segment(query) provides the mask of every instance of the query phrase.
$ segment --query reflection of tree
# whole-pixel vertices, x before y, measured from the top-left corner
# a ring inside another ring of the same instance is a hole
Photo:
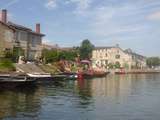
[[[34,89],[27,89],[22,91],[15,89],[17,90],[10,90],[0,91],[0,104],[1,102],[0,109],[0,118],[11,117],[18,117],[16,116],[20,113],[34,113],[34,114],[36,118],[37,115],[35,113],[37,113],[40,108],[40,103],[39,99],[40,100],[36,94],[35,96],[36,92],[35,93]]]

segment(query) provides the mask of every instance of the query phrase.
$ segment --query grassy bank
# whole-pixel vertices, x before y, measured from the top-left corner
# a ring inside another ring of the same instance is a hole
[[[16,70],[14,65],[12,61],[8,59],[2,59],[1,57],[0,62],[0,73],[8,73],[12,72]]]

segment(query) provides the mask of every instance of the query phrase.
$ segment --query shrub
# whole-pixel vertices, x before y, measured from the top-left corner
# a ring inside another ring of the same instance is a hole
[[[15,71],[15,66],[14,66],[12,61],[9,59],[4,58],[2,59],[1,57],[0,62],[0,72],[6,72]]]

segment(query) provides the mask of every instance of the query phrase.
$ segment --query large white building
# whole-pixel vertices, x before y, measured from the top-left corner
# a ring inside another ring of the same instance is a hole
[[[112,66],[115,67],[115,65],[119,65],[121,67],[130,69],[133,68],[142,68],[146,67],[146,57],[145,57],[141,55],[139,55],[133,52],[129,49],[128,50],[124,50],[119,47],[119,45],[115,45],[117,46],[109,47],[95,47],[95,48],[92,52],[92,63],[93,67],[99,66],[100,67],[104,67],[108,68]]]

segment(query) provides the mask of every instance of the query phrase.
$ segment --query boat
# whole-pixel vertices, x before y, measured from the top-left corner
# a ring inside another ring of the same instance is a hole
[[[92,73],[87,72],[89,73],[83,73],[84,78],[88,78],[101,77],[105,77],[108,73],[109,75],[109,72],[99,71],[100,72],[95,71]]]
[[[55,80],[57,78],[58,78],[70,80],[76,80],[78,77],[77,73],[71,72],[64,72],[60,73],[56,75],[54,75]]]
[[[29,78],[33,78],[37,80],[43,80],[46,79],[44,80],[48,79],[52,79],[52,75],[48,73],[27,73],[27,75]]]
[[[31,84],[35,82],[35,79],[32,79],[30,78],[25,75],[13,74],[15,75],[11,74],[1,74],[0,77],[0,88],[14,88],[22,85]]]
[[[96,77],[104,77],[111,72],[98,71],[94,71],[93,76]]]

